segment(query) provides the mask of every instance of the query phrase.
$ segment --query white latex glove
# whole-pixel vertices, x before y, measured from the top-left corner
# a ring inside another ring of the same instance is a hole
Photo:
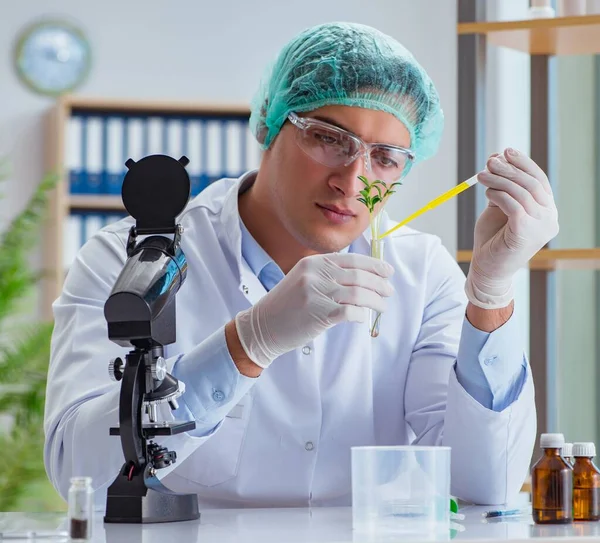
[[[529,157],[517,151],[508,148],[503,154],[492,155],[487,163],[487,169],[478,174],[478,181],[489,189],[485,192],[490,203],[476,222],[474,237],[474,249],[465,289],[469,301],[475,305],[487,309],[506,307],[513,299],[513,277],[519,268],[527,266],[529,260],[553,238],[559,233],[557,210],[548,178],[539,166]]]
[[[393,274],[393,267],[386,262],[364,255],[348,253],[340,254],[334,253],[307,257],[300,260],[281,282],[251,308],[236,315],[235,322],[240,341],[248,357],[259,366],[265,368],[277,357],[307,343],[335,324],[345,321],[364,322],[369,316],[368,308],[384,313],[386,306],[384,297],[390,296],[394,290],[387,278]]]

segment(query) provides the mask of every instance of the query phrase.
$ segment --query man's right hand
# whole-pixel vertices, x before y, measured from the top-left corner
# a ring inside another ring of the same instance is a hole
[[[329,328],[344,321],[363,322],[368,318],[369,309],[384,313],[386,306],[385,298],[391,295],[394,290],[387,278],[393,274],[393,267],[387,263],[368,256],[350,253],[307,256],[299,261],[281,282],[251,308],[236,315],[234,320],[238,338],[244,351],[250,360],[262,368],[268,367],[275,358],[309,342]]]

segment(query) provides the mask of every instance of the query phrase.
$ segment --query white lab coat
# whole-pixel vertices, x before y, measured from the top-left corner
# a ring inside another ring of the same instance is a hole
[[[178,453],[177,463],[157,473],[165,486],[177,491],[198,494],[201,507],[344,505],[351,503],[350,450],[351,446],[400,444],[445,445],[452,446],[452,494],[481,504],[504,503],[518,492],[528,470],[535,436],[534,392],[530,368],[517,400],[501,412],[488,411],[459,385],[454,368],[465,310],[464,275],[439,238],[403,227],[385,248],[385,258],[397,269],[392,279],[396,291],[382,319],[380,338],[370,339],[367,324],[339,324],[308,345],[280,357],[257,379],[211,435],[196,438],[185,434],[156,439]],[[103,306],[124,264],[130,218],[105,228],[82,248],[66,280],[63,293],[54,305],[56,322],[49,373],[45,419],[45,463],[50,479],[62,495],[66,496],[71,475],[92,476],[98,508],[104,507],[106,488],[114,480],[123,461],[119,438],[109,436],[109,427],[118,425],[119,384],[110,381],[107,368],[110,359],[128,352],[108,340]],[[213,334],[223,334],[223,325],[267,293],[241,256],[241,235],[237,205],[239,179],[216,182],[194,199],[179,219],[184,228],[182,247],[188,260],[188,276],[177,297],[177,342],[165,348],[170,370],[179,354],[201,349],[202,342]],[[351,246],[354,251],[368,254],[369,241],[367,232]],[[165,420],[174,420],[167,406],[159,414]],[[385,229],[393,224],[386,217]]]

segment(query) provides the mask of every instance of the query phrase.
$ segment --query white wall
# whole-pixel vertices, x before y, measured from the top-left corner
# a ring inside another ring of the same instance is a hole
[[[0,202],[0,228],[23,205],[43,173],[43,150],[45,143],[41,121],[43,112],[52,106],[52,100],[34,95],[21,85],[13,71],[11,52],[17,32],[40,15],[55,14],[72,18],[88,35],[94,51],[94,66],[89,80],[77,93],[86,96],[150,99],[181,99],[231,101],[248,103],[256,88],[265,65],[292,36],[306,27],[326,21],[343,20],[369,24],[395,37],[411,50],[429,73],[438,87],[446,113],[447,127],[440,154],[429,163],[415,169],[407,185],[390,200],[389,209],[394,218],[400,219],[430,198],[456,183],[456,69],[456,0],[450,0],[340,0],[327,1],[309,0],[294,4],[273,0],[214,2],[183,0],[171,3],[149,0],[82,2],[75,0],[56,0],[51,12],[45,0],[6,3],[0,17],[0,124],[0,156],[9,154],[15,174],[11,182],[0,187],[5,196]],[[455,251],[456,205],[452,202],[416,222],[415,226],[440,235],[450,250]]]

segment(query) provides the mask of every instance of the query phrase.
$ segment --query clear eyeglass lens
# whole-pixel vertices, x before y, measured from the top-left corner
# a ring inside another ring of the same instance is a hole
[[[327,166],[336,167],[343,165],[348,165],[360,155],[362,151],[360,142],[345,132],[339,131],[333,127],[327,127],[320,125],[311,124],[298,131],[298,140],[304,151],[316,161]],[[400,178],[409,158],[407,154],[401,150],[383,145],[375,145],[370,150],[370,165],[374,175],[378,178],[387,182],[393,182]]]
[[[371,166],[375,174],[380,178],[384,180],[395,180],[399,179],[407,163],[408,155],[400,150],[383,146],[379,147],[377,146],[371,149]]]
[[[342,165],[358,154],[360,147],[359,143],[348,135],[333,129],[314,125],[310,125],[302,131],[301,141],[306,151],[316,160],[326,165],[334,167]]]

